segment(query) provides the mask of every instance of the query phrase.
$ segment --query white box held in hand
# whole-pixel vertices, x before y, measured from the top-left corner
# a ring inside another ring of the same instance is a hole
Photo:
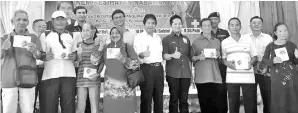
[[[86,67],[84,67],[84,71],[83,78],[91,78],[92,75],[97,74],[97,69],[90,68]]]
[[[288,52],[287,51],[285,47],[283,47],[281,48],[275,49],[275,53],[277,57],[280,57],[282,61],[285,61],[289,60]]]
[[[216,58],[216,49],[214,48],[204,48],[203,52],[206,58]]]
[[[31,37],[27,36],[15,35],[14,38],[13,47],[25,48],[27,46],[23,47],[24,42],[25,43],[27,43],[27,44],[31,42]]]
[[[118,54],[120,54],[120,48],[107,48],[107,59],[115,59]]]

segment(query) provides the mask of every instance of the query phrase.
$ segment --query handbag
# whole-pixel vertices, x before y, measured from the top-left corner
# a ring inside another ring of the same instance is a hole
[[[136,87],[145,81],[143,73],[141,69],[140,68],[140,62],[139,64],[138,60],[131,60],[129,65],[132,65],[129,67],[135,67],[131,69],[128,69],[126,73],[128,86],[131,88],[135,88]],[[125,44],[125,50],[129,58],[129,56],[127,50],[127,44]]]
[[[128,85],[129,87],[134,88],[138,86],[139,85],[144,82],[144,76],[142,71],[139,66],[138,68],[134,70],[132,69],[128,69],[126,75],[127,75],[127,79]]]
[[[254,71],[255,69],[255,73],[258,74],[265,76],[271,76],[270,69],[270,67],[266,64],[264,63],[266,62],[260,61],[262,62],[257,62]],[[272,54],[273,48],[271,43],[270,52],[269,55],[270,55],[269,58],[272,59]],[[274,42],[270,42],[272,43]]]
[[[12,49],[13,56],[16,62],[17,72],[17,86],[21,88],[31,88],[36,86],[38,82],[38,80],[37,69],[33,67],[32,67],[29,65],[24,65],[20,66],[17,59],[16,58],[15,49],[13,46]],[[11,38],[12,40],[11,41],[13,42],[13,39]]]

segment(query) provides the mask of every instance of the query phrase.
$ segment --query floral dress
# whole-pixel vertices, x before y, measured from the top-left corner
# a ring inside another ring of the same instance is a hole
[[[129,67],[130,63],[132,60],[130,59],[137,59],[137,55],[134,51],[132,46],[122,43],[119,41],[116,43],[112,43],[107,46],[103,53],[103,62],[105,63],[106,67],[105,75],[104,90],[103,109],[104,113],[134,113],[136,110],[136,98],[135,89],[130,88],[127,83],[127,76],[126,78],[127,67]],[[107,59],[107,48],[120,48],[120,51],[123,56],[126,60],[125,64],[116,59]]]
[[[296,64],[298,64],[298,60],[295,57],[294,52],[297,47],[294,43],[288,41],[283,45],[277,45],[274,43],[270,43],[266,48],[263,60],[270,68],[271,84],[271,113],[298,113],[298,80],[297,69]],[[289,60],[281,63],[273,64],[273,59],[276,55],[274,50],[280,48],[282,48],[285,47],[287,51],[289,58]]]

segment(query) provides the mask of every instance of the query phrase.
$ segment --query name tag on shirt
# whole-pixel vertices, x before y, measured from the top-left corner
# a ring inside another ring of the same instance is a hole
[[[120,48],[107,48],[107,59],[116,59],[116,57],[119,53],[120,55]]]
[[[83,78],[91,78],[92,75],[97,74],[97,69],[90,68],[86,67],[84,67],[84,71]]]
[[[25,48],[27,47],[22,45],[25,45],[31,42],[31,38],[32,37],[26,36],[15,35],[14,38],[13,47]]]
[[[280,57],[282,61],[286,61],[289,60],[288,52],[287,51],[285,47],[281,47],[283,48],[279,48],[274,50],[277,57]]]

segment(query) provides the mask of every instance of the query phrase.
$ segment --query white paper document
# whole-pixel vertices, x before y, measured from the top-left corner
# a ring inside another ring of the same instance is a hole
[[[216,49],[214,48],[204,48],[203,52],[206,58],[216,58]]]
[[[107,59],[115,59],[118,54],[120,54],[120,48],[107,48]]]
[[[96,69],[85,67],[84,70],[83,78],[91,78],[92,75],[97,74],[97,69]]]
[[[280,57],[282,61],[286,61],[290,59],[289,58],[287,51],[285,47],[283,47],[281,48],[275,49],[275,53],[277,57]]]
[[[27,36],[15,35],[14,38],[13,47],[26,48],[26,46],[23,46],[24,43],[28,43],[27,44],[31,42],[31,37]]]

